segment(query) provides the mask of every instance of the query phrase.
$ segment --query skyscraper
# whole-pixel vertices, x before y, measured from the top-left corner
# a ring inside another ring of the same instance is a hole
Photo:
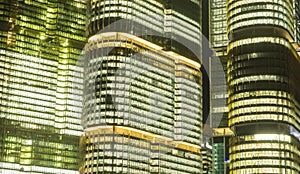
[[[298,46],[294,43],[296,39],[295,31],[297,10],[296,1],[274,0],[262,0],[240,1],[229,0],[227,3],[227,13],[228,33],[230,41],[228,48],[228,58],[229,110],[229,125],[234,131],[235,137],[230,140],[230,165],[231,173],[299,173],[300,169],[299,162],[299,104],[300,100],[299,87],[300,82],[299,73],[299,56],[295,50]]]
[[[89,39],[85,51],[85,83],[83,118],[83,122],[85,134],[85,161],[81,169],[82,173],[91,173],[95,172],[102,173],[201,173],[202,169],[200,148],[202,123],[202,95],[201,80],[202,76],[200,70],[201,23],[200,6],[199,1],[181,0],[131,1],[127,0],[121,1],[88,1],[89,9],[88,31]]]
[[[50,0],[41,0],[37,1],[29,0],[0,0],[0,80],[0,172],[5,174],[32,173],[73,174],[78,173],[79,163],[79,138],[82,133],[80,122],[82,86],[82,68],[78,67],[77,63],[85,42],[84,32],[85,28],[85,13],[86,2],[78,0],[66,0],[62,1]]]
[[[229,158],[229,151],[228,140],[232,133],[228,127],[228,111],[227,100],[228,96],[227,89],[227,59],[228,61],[227,52],[227,46],[229,42],[226,30],[227,26],[226,19],[226,0],[210,0],[209,15],[209,29],[210,35],[209,39],[211,44],[211,46],[214,51],[214,55],[210,57],[210,79],[211,101],[211,112],[210,117],[211,126],[214,130],[212,141],[213,153],[213,167],[214,173],[219,174],[224,174],[229,173],[229,166],[228,162]]]
[[[209,22],[210,36],[209,40],[214,51],[214,55],[210,59],[210,68],[211,90],[211,114],[211,124],[213,128],[223,127],[221,128],[228,127],[228,121],[227,117],[228,112],[227,103],[227,93],[226,76],[227,68],[226,70],[227,58],[227,52],[228,38],[226,30],[226,0],[211,0],[209,9],[210,13],[209,14],[210,18]]]

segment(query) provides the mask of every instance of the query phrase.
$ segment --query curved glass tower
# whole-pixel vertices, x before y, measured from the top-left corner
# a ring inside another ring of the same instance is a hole
[[[0,173],[7,174],[41,173],[54,174],[78,174],[79,162],[79,139],[82,133],[81,121],[82,79],[83,68],[79,67],[77,63],[86,40],[84,36],[85,26],[85,14],[86,2],[78,0],[66,0],[62,1],[52,0],[33,1],[29,0],[0,0],[0,116]]]
[[[85,90],[84,97],[83,122],[85,133],[85,161],[81,169],[82,173],[91,173],[95,172],[104,173],[201,173],[201,154],[200,150],[202,115],[201,100],[202,96],[200,62],[200,6],[198,1],[158,1],[137,1],[121,0],[117,1],[105,0],[100,1],[95,0],[88,3],[90,7],[88,26],[89,39],[85,49],[85,73],[84,78]]]
[[[287,0],[259,0],[241,1],[229,0],[227,3],[227,24],[230,43],[228,46],[228,59],[229,109],[229,125],[234,131],[235,137],[230,140],[230,173],[299,173],[300,168],[299,163],[299,140],[297,136],[299,129],[299,93],[297,90],[299,82],[298,72],[299,66],[299,58],[292,43],[294,38],[294,23],[293,19],[294,13],[293,1]]]

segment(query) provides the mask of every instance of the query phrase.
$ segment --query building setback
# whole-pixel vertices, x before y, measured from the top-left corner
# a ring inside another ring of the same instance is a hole
[[[0,173],[7,174],[29,173],[66,174],[78,174],[79,162],[79,138],[82,133],[81,122],[82,75],[83,69],[79,67],[77,63],[86,40],[84,36],[85,28],[85,14],[86,2],[80,1],[66,0],[62,1],[52,0],[42,0],[36,1],[0,0],[0,67],[1,71],[0,78]]]
[[[83,143],[85,161],[82,165],[81,172],[87,174],[96,173],[202,173],[201,154],[200,150],[202,126],[202,77],[200,69],[201,23],[200,6],[199,1],[180,0],[132,1],[127,0],[113,1],[106,0],[102,1],[88,1],[89,10],[88,29],[89,40],[85,48],[85,59],[83,121],[85,136]]]

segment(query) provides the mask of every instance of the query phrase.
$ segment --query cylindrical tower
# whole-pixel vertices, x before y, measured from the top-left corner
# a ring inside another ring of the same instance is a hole
[[[93,172],[108,173],[201,173],[201,154],[200,150],[202,115],[201,103],[202,93],[201,83],[202,77],[200,70],[201,65],[200,60],[200,7],[198,1],[183,0],[147,0],[143,1],[131,0],[94,0],[88,2],[90,8],[88,24],[88,31],[89,39],[85,51],[84,97],[82,122],[84,127],[86,137],[85,148],[85,161],[82,167],[82,172],[87,174]]]
[[[129,33],[143,38],[159,45],[163,47],[164,50],[172,50],[196,59],[200,59],[201,35],[201,8],[199,0],[159,0],[149,1],[151,0],[141,1],[119,0],[115,1],[107,0],[89,0],[88,5],[89,4],[87,26],[87,33],[89,37],[99,33],[110,32],[112,31]],[[192,50],[194,54],[188,53]]]
[[[291,43],[293,38],[294,31],[293,24],[293,1],[289,0],[253,0],[249,1],[241,0],[227,0],[227,18],[228,34],[230,41],[227,49],[229,58],[227,67],[228,69],[229,101],[229,126],[235,131],[235,137],[230,140],[230,173],[299,173],[299,140],[292,135],[294,130],[299,130],[298,114],[295,108],[298,102],[295,100],[293,88],[295,82],[292,77],[292,72],[288,68],[293,60],[298,56],[295,51]]]

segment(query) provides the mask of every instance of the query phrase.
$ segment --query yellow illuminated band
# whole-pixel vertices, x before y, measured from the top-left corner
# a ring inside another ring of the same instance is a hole
[[[200,146],[184,142],[179,141],[175,141],[171,139],[170,138],[140,130],[133,128],[122,126],[97,126],[99,127],[95,127],[87,128],[85,131],[87,136],[90,134],[114,134],[125,135],[142,139],[154,142],[158,142],[166,145],[173,146],[177,148],[197,153],[201,153],[200,152],[201,147]],[[93,144],[92,140],[88,140],[92,142]]]
[[[98,48],[102,45],[102,47],[105,47],[107,43],[101,43],[102,40],[111,40],[126,41],[130,41],[136,44],[153,51],[158,52],[177,61],[181,62],[192,67],[196,69],[200,69],[201,68],[201,64],[188,58],[171,51],[164,51],[162,47],[146,40],[136,36],[127,33],[117,32],[106,32],[108,33],[103,33],[95,35],[89,38],[89,40],[87,40],[91,43],[96,42],[98,42],[102,44],[97,44]],[[122,43],[113,41],[114,42],[111,42],[116,44],[115,46],[133,46],[128,44],[120,45]]]

